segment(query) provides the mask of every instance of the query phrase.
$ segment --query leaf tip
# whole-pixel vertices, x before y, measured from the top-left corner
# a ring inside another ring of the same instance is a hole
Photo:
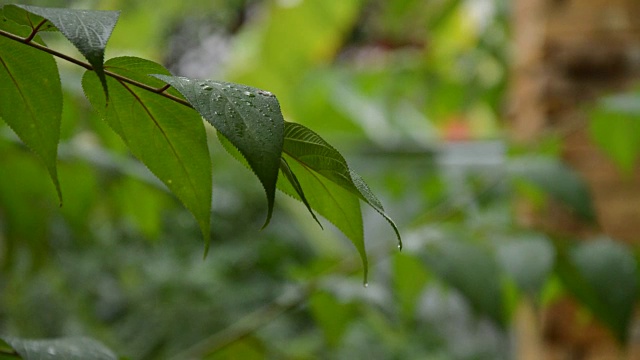
[[[269,207],[267,217],[264,224],[263,225],[260,230],[264,230],[270,223],[272,217],[273,211],[273,203],[271,203]]]
[[[207,257],[209,252],[210,246],[210,241],[206,241],[205,244],[205,246],[203,254],[203,259],[204,261]]]

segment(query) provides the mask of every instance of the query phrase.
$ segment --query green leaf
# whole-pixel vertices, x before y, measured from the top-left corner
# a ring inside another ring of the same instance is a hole
[[[98,76],[103,86],[105,93],[108,94],[107,87],[107,83],[103,65],[104,61],[104,54],[107,42],[117,22],[120,12],[118,11],[107,11],[85,10],[58,8],[48,8],[24,5],[13,5],[23,9],[31,13],[42,17],[50,21],[80,52],[89,62]]]
[[[557,159],[535,156],[514,158],[508,165],[507,170],[512,178],[523,180],[536,186],[547,193],[554,198],[566,204],[578,214],[586,220],[591,221],[595,221],[595,215],[589,191],[585,183],[581,177]]]
[[[279,104],[275,96],[269,92],[242,85],[210,80],[198,80],[180,77],[153,75],[176,88],[199,113],[238,149],[262,184],[265,190],[267,198],[268,212],[264,226],[268,225],[273,212],[276,185],[281,162],[283,142],[284,121],[281,113]]]
[[[209,243],[211,196],[212,187],[210,155],[208,151],[206,134],[202,120],[195,111],[158,94],[112,78],[107,79],[111,94],[108,105],[95,72],[87,71],[83,78],[83,87],[88,98],[96,110],[102,115],[113,130],[122,138],[133,154],[147,166],[183,203],[195,217],[201,229],[208,250]],[[165,84],[147,74],[168,73],[162,66],[151,61],[133,57],[121,57],[108,60],[104,66],[113,72],[153,87],[161,88]],[[168,92],[177,97],[177,92]]]
[[[59,142],[62,110],[62,92],[59,74],[55,61],[51,55],[0,36],[0,115],[26,145],[34,151],[43,161],[56,188],[60,202],[62,203],[62,196],[57,171],[57,147]],[[0,21],[0,28],[16,34],[23,34],[26,29],[12,22]]]
[[[289,182],[298,199],[306,206],[311,215],[321,228],[323,229],[323,227],[305,196],[304,191],[298,179],[285,159],[281,157],[281,163],[280,170],[285,179]],[[230,141],[219,132],[217,132],[220,142],[224,149],[236,159],[248,168],[250,167],[246,160],[238,150],[238,149],[233,146]],[[278,182],[279,184],[282,178],[280,176]]]
[[[300,187],[305,189],[306,200],[312,208],[336,226],[355,246],[361,258],[364,272],[364,283],[367,284],[368,274],[368,261],[365,248],[362,218],[359,198],[339,185],[323,176],[294,157],[283,152],[283,157],[287,162],[292,173],[296,174]],[[280,190],[292,197],[302,201],[297,192],[286,179],[280,178],[277,185]]]
[[[401,237],[397,227],[393,221],[385,212],[381,203],[360,176],[349,168],[347,163],[343,156],[334,148],[313,131],[300,124],[285,122],[285,130],[284,153],[294,158],[307,168],[311,169],[364,201],[381,214],[393,229],[397,237],[399,249],[402,247]]]
[[[118,360],[117,356],[109,349],[101,343],[93,339],[81,337],[55,339],[51,340],[32,340],[8,337],[3,337],[2,340],[9,344],[24,360],[56,360],[60,359],[69,360]]]
[[[625,174],[631,174],[640,155],[640,109],[638,104],[640,99],[639,95],[625,94],[611,96],[603,99],[596,108],[592,109],[589,114],[590,118],[589,129],[590,136],[617,165]]]
[[[455,288],[468,300],[472,308],[478,313],[485,314],[502,326],[506,323],[502,290],[500,280],[500,271],[493,255],[484,248],[478,245],[454,239],[445,239],[430,242],[428,247],[422,256],[422,258],[446,284]]]
[[[565,286],[605,324],[610,328],[615,336],[620,342],[625,343],[628,339],[629,327],[634,311],[634,305],[638,296],[637,276],[638,276],[637,264],[631,251],[621,244],[606,238],[581,244],[570,252],[568,258],[564,258],[559,265],[559,274]]]
[[[295,174],[294,174],[286,160],[283,157],[281,160],[281,172],[289,182],[295,191],[299,198],[304,204],[314,219],[318,224],[322,229],[323,227],[313,211],[304,193],[304,191],[300,183]]]
[[[514,239],[498,246],[497,250],[498,260],[502,267],[515,282],[520,290],[531,296],[535,296],[539,294],[549,274],[553,269],[555,258],[555,251],[549,240],[543,237],[528,237]]]

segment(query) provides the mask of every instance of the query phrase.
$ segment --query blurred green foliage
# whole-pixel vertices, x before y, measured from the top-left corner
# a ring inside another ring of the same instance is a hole
[[[116,1],[41,1],[24,1],[33,5],[123,10],[110,43],[109,57],[128,53],[165,63],[177,75],[208,69],[208,76],[268,89],[278,95],[286,118],[311,127],[342,151],[398,221],[405,240],[403,253],[391,246],[394,234],[374,211],[364,212],[371,267],[369,287],[362,287],[359,260],[347,240],[326,221],[322,232],[299,204],[280,193],[270,227],[262,231],[264,196],[259,183],[215,142],[209,141],[214,165],[211,251],[204,261],[198,224],[158,180],[128,154],[120,140],[89,107],[80,89],[78,70],[61,63],[65,102],[58,167],[65,204],[59,209],[54,188],[39,160],[4,125],[0,125],[0,334],[31,338],[89,335],[130,359],[314,359],[318,358],[431,359],[511,359],[510,315],[517,301],[524,298],[540,304],[559,293],[572,293],[624,341],[630,312],[637,295],[637,262],[632,249],[606,239],[577,244],[517,227],[513,214],[513,194],[529,197],[536,205],[556,198],[588,220],[593,214],[587,191],[578,176],[546,154],[511,155],[501,137],[501,111],[507,78],[508,2],[447,0],[356,0]],[[597,115],[592,126],[595,136],[626,169],[638,153],[630,139],[619,141],[617,126],[609,127]]]

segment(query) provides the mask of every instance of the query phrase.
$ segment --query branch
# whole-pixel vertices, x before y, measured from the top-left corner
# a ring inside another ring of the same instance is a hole
[[[19,42],[50,54],[54,56],[84,68],[89,71],[93,71],[94,69],[92,65],[52,49],[44,45],[39,44],[32,41],[37,31],[37,27],[28,37],[22,37],[0,29],[0,36]],[[104,71],[105,75],[148,91],[152,92],[188,107],[193,108],[190,103],[183,99],[168,93],[166,91],[170,86],[168,84],[160,88],[156,88],[105,69]]]

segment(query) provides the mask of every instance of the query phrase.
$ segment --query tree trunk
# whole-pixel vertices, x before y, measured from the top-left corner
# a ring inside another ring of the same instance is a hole
[[[514,37],[511,97],[509,116],[513,139],[523,144],[533,144],[544,136],[555,133],[562,136],[562,159],[581,174],[590,188],[597,216],[597,227],[581,223],[557,205],[550,205],[544,214],[536,213],[526,205],[521,206],[521,219],[524,223],[556,233],[584,237],[598,233],[604,233],[619,241],[636,244],[640,243],[640,170],[638,166],[631,177],[621,176],[619,171],[589,138],[584,106],[603,94],[624,90],[640,79],[640,0],[516,0],[513,4],[513,23]],[[550,306],[541,317],[540,338],[532,342],[540,345],[534,350],[525,345],[518,348],[537,352],[541,359],[601,359],[640,358],[640,352],[636,349],[640,340],[631,335],[629,349],[620,349],[608,331],[592,320],[585,320],[571,299],[563,299]],[[522,351],[519,358],[536,358]],[[521,337],[520,342],[532,341]]]

